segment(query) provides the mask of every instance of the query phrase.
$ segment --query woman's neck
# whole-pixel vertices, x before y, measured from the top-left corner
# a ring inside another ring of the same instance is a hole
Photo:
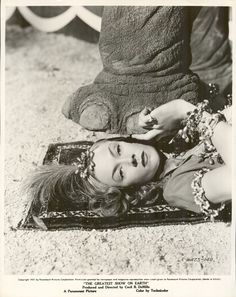
[[[165,154],[159,150],[157,148],[158,155],[159,153],[160,161],[160,162],[156,172],[153,178],[153,181],[155,181],[159,180],[162,173],[164,169],[167,158]]]

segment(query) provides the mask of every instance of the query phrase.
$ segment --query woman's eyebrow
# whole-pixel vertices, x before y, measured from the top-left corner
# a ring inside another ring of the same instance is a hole
[[[111,149],[109,145],[108,144],[108,149],[110,153],[113,157],[116,157],[115,154]]]
[[[116,164],[114,168],[113,167],[112,175],[112,179],[115,181],[119,181],[115,178],[114,174],[115,176],[115,172],[116,172],[119,165],[120,164]]]
[[[119,165],[120,164],[116,164],[113,169],[112,172],[112,179],[115,181],[117,181],[117,179],[115,179],[114,175]],[[115,154],[111,149],[109,145],[108,148],[109,152],[112,156],[113,157],[115,158],[117,156]]]

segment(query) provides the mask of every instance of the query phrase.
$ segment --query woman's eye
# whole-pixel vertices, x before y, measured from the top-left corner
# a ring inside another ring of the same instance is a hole
[[[121,148],[119,144],[117,146],[117,152],[119,156],[121,153]]]
[[[122,168],[122,166],[119,171],[121,179],[125,178],[124,177],[124,172]]]

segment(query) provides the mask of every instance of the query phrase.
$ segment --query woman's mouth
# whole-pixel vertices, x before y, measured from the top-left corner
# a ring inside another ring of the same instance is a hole
[[[148,162],[148,158],[147,154],[143,151],[141,155],[141,162],[144,168],[146,166]]]

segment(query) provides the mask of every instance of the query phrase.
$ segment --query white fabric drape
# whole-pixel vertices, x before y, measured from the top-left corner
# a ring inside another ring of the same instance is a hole
[[[64,12],[59,15],[53,17],[47,18],[38,16],[27,7],[7,7],[6,12],[6,20],[8,20],[14,13],[16,9],[17,9],[27,22],[37,29],[41,31],[48,32],[54,32],[59,30],[66,26],[69,23],[76,17],[78,17],[84,22],[96,31],[100,32],[101,28],[101,18],[82,6],[72,6]]]

